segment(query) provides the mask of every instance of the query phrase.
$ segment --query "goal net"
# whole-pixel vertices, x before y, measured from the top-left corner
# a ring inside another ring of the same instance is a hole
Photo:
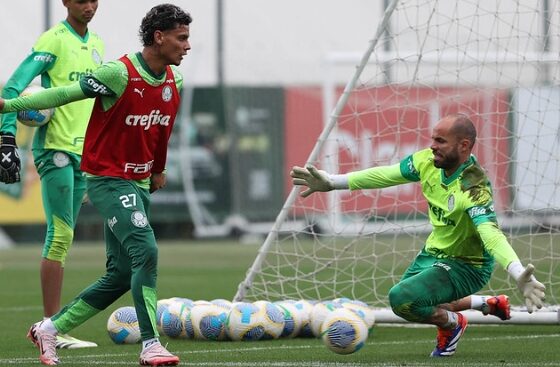
[[[478,137],[474,152],[493,183],[495,206],[500,224],[524,264],[533,263],[537,270],[535,276],[547,286],[547,310],[535,314],[550,313],[552,322],[559,322],[556,314],[560,300],[560,125],[559,51],[560,39],[560,9],[550,6],[548,1],[456,1],[409,0],[390,2],[365,52],[329,54],[323,94],[325,121],[321,135],[308,137],[316,142],[306,161],[331,173],[344,173],[373,166],[394,164],[411,153],[429,146],[432,126],[444,115],[458,112],[468,114],[477,127]],[[361,300],[375,307],[388,308],[387,294],[422,247],[430,229],[427,216],[427,206],[417,183],[379,190],[343,191],[315,194],[303,200],[297,187],[292,190],[236,295],[237,300],[304,298],[318,300],[346,297]],[[497,265],[492,280],[480,294],[507,294],[522,314],[523,302],[507,273]],[[335,82],[342,73],[350,79],[345,86]],[[302,125],[300,135],[309,131]]]

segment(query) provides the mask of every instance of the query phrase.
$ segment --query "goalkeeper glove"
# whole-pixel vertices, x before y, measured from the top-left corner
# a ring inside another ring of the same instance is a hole
[[[532,264],[528,264],[526,268],[518,261],[513,261],[507,268],[508,273],[516,280],[518,288],[522,294],[525,300],[525,304],[529,313],[533,312],[535,308],[539,309],[543,307],[545,295],[545,286],[535,278],[534,273],[535,269]]]
[[[294,166],[290,174],[293,179],[293,184],[296,185],[306,186],[309,188],[302,192],[301,196],[305,198],[315,192],[325,192],[333,190],[335,188],[333,183],[327,172],[321,170],[317,170],[313,165],[309,165],[305,168]]]
[[[5,133],[0,135],[0,181],[9,184],[21,181],[20,180],[20,167],[21,163],[15,138],[12,134]]]

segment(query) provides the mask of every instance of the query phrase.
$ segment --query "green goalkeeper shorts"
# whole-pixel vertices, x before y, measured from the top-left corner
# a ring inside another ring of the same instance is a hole
[[[493,264],[478,267],[457,259],[437,258],[422,250],[397,284],[389,291],[389,298],[393,312],[409,321],[420,322],[428,320],[434,311],[434,307],[457,300],[476,293],[485,286],[490,279],[493,269]]]

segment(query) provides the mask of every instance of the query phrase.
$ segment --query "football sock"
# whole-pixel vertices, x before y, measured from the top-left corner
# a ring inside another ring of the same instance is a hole
[[[487,297],[489,296],[472,295],[471,298],[471,309],[482,311],[485,311],[488,307],[486,300],[491,297]]]
[[[446,311],[448,318],[448,322],[441,326],[442,329],[451,329],[456,327],[458,323],[458,314],[454,312],[448,311]]]
[[[39,327],[41,330],[46,332],[50,334],[57,334],[58,332],[54,325],[54,324],[50,318],[47,318],[43,320]]]
[[[157,338],[153,338],[146,340],[142,341],[143,350],[150,346],[154,344],[159,343],[159,339]]]

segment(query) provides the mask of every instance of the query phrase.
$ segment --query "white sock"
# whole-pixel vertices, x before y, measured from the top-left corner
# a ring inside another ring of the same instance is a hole
[[[443,329],[451,329],[456,327],[458,323],[458,314],[454,312],[446,310],[447,315],[448,319],[446,323],[440,327]]]
[[[150,346],[154,344],[158,344],[160,343],[158,338],[151,338],[153,339],[143,340],[142,343],[143,350]]]
[[[39,325],[40,330],[44,331],[50,334],[58,334],[58,330],[56,328],[54,324],[50,318],[47,318],[43,320],[43,322]]]
[[[482,311],[486,311],[488,307],[487,303],[487,299],[491,297],[489,296],[472,295],[471,298],[471,309]]]

